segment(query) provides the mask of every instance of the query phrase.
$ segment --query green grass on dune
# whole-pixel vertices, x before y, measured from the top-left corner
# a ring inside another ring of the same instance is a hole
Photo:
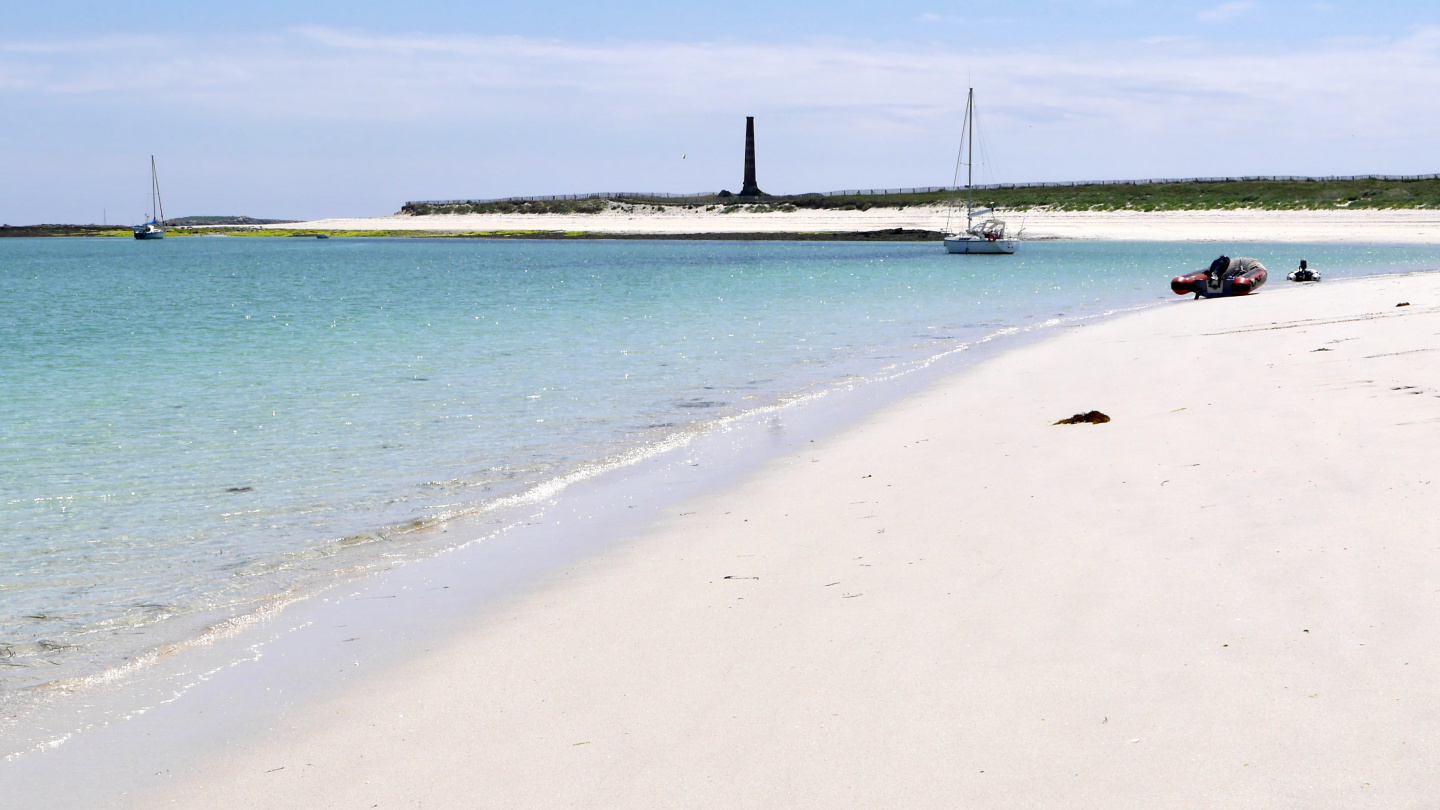
[[[1239,209],[1300,210],[1440,208],[1440,179],[1420,180],[1245,180],[1206,182],[1161,182],[1145,184],[1104,184],[984,190],[976,192],[976,203],[1018,210],[1041,208],[1063,211],[1167,211]],[[945,204],[952,198],[949,192],[833,196],[799,195],[744,199],[732,196],[676,199],[637,197],[633,198],[539,201],[468,202],[446,204],[408,203],[400,212],[410,214],[570,214],[597,213],[617,207],[640,213],[673,207],[717,213],[809,210],[859,210]]]
[[[1313,180],[1267,181],[1188,182],[1139,185],[1097,185],[994,190],[983,192],[984,199],[1015,210],[1043,207],[1066,211],[1117,210],[1160,211],[1257,209],[1274,210],[1330,210],[1350,208],[1377,209],[1440,207],[1440,180],[1397,181],[1393,180]]]

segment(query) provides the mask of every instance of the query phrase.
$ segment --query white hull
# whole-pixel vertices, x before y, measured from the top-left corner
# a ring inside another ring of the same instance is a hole
[[[948,253],[955,254],[1014,254],[1018,248],[1019,240],[1011,238],[993,240],[971,236],[953,236],[944,239],[944,244]]]

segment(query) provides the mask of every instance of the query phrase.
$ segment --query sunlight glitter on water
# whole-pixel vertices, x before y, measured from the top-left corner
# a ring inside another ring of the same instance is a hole
[[[525,495],[548,496],[578,475],[624,463],[731,416],[904,369],[1011,330],[1170,298],[1168,277],[1209,264],[1217,245],[1029,243],[1014,257],[951,257],[932,244],[414,240],[174,239],[151,243],[101,239],[0,240],[0,660],[6,690],[95,674],[341,572],[355,573],[420,552],[413,529]],[[1282,271],[1306,258],[1330,277],[1440,266],[1440,250],[1423,248],[1238,246]]]

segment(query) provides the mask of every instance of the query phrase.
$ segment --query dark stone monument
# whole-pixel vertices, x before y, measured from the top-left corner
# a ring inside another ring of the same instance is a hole
[[[746,118],[746,143],[744,169],[744,181],[739,196],[766,196],[758,187],[756,179],[755,152],[754,123],[754,116]]]

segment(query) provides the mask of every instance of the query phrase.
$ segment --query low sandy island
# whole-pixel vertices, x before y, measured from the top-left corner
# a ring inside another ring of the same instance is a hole
[[[961,371],[829,437],[781,454],[737,483],[677,505],[658,523],[485,614],[417,660],[302,707],[140,801],[152,807],[1036,807],[1435,807],[1440,801],[1440,451],[1440,273],[1270,287],[1250,298],[1173,302],[1112,321],[1075,328]],[[1110,423],[1054,425],[1058,419],[1097,408]]]
[[[1017,212],[1004,215],[1013,227],[1023,228],[1023,237],[1038,239],[1081,239],[1123,241],[1197,241],[1408,244],[1440,244],[1440,211],[1419,209],[1387,210],[1281,211],[1251,210],[1160,212]],[[867,232],[898,228],[944,232],[948,214],[943,207],[872,208],[866,211],[822,210],[752,213],[741,210],[731,213],[674,207],[658,210],[641,206],[629,212],[615,208],[596,214],[499,214],[404,216],[319,220],[266,227],[293,229],[460,232],[535,231],[624,235]]]

